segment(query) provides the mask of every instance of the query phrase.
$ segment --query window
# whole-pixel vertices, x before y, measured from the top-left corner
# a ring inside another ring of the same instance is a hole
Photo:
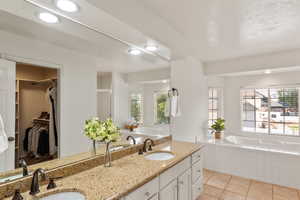
[[[209,116],[208,119],[208,126],[210,130],[211,126],[215,121],[216,120],[221,117],[220,104],[220,98],[219,100],[220,94],[220,89],[218,88],[209,88],[209,97],[208,102],[209,100],[208,111]]]
[[[170,118],[166,112],[166,108],[168,99],[168,92],[166,91],[159,91],[154,94],[155,107],[154,108],[155,124],[169,124],[170,120]]]
[[[272,134],[279,135],[290,135],[299,136],[299,108],[298,104],[299,96],[299,89],[295,87],[291,87],[287,88],[265,88],[245,89],[241,89],[242,123],[242,131],[252,132]]]
[[[137,123],[142,124],[143,124],[143,98],[141,94],[131,94],[130,101],[130,108],[131,118],[135,120]]]

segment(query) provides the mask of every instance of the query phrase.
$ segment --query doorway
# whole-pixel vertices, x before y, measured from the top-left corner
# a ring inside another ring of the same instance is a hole
[[[16,63],[15,104],[15,168],[18,168],[23,161],[30,165],[54,159],[58,157],[59,132],[58,123],[59,110],[58,85],[59,70],[55,68],[51,68],[21,63]]]

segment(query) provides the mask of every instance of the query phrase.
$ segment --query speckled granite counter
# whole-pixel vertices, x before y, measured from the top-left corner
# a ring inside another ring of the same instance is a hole
[[[196,151],[203,147],[203,145],[183,142],[169,141],[154,147],[153,150],[171,151],[175,156],[173,159],[165,161],[154,161],[148,160],[142,155],[138,155],[137,153],[129,155],[117,160],[113,161],[113,166],[110,168],[105,168],[101,166],[70,176],[59,181],[57,181],[57,189],[51,191],[47,191],[45,186],[41,186],[41,193],[37,197],[45,196],[45,192],[67,191],[77,190],[85,195],[88,200],[108,200],[118,199],[136,189],[165,171]],[[35,199],[26,192],[21,195],[27,200]]]

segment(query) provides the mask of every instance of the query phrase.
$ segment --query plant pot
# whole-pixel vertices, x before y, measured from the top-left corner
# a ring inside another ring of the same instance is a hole
[[[221,139],[221,132],[215,132],[214,135],[215,135],[215,139]]]

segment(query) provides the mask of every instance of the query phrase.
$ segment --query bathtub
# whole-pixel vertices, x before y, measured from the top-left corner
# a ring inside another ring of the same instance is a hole
[[[212,170],[261,181],[300,189],[300,143],[295,142],[291,142],[273,139],[265,139],[234,135],[230,135],[221,140],[207,139],[202,142],[206,144],[204,155],[204,167]]]
[[[300,155],[300,143],[292,142],[282,141],[271,139],[265,139],[253,138],[241,136],[227,136],[225,139],[225,143],[236,145],[242,148],[254,149],[259,150],[273,152],[289,154],[296,155]]]

